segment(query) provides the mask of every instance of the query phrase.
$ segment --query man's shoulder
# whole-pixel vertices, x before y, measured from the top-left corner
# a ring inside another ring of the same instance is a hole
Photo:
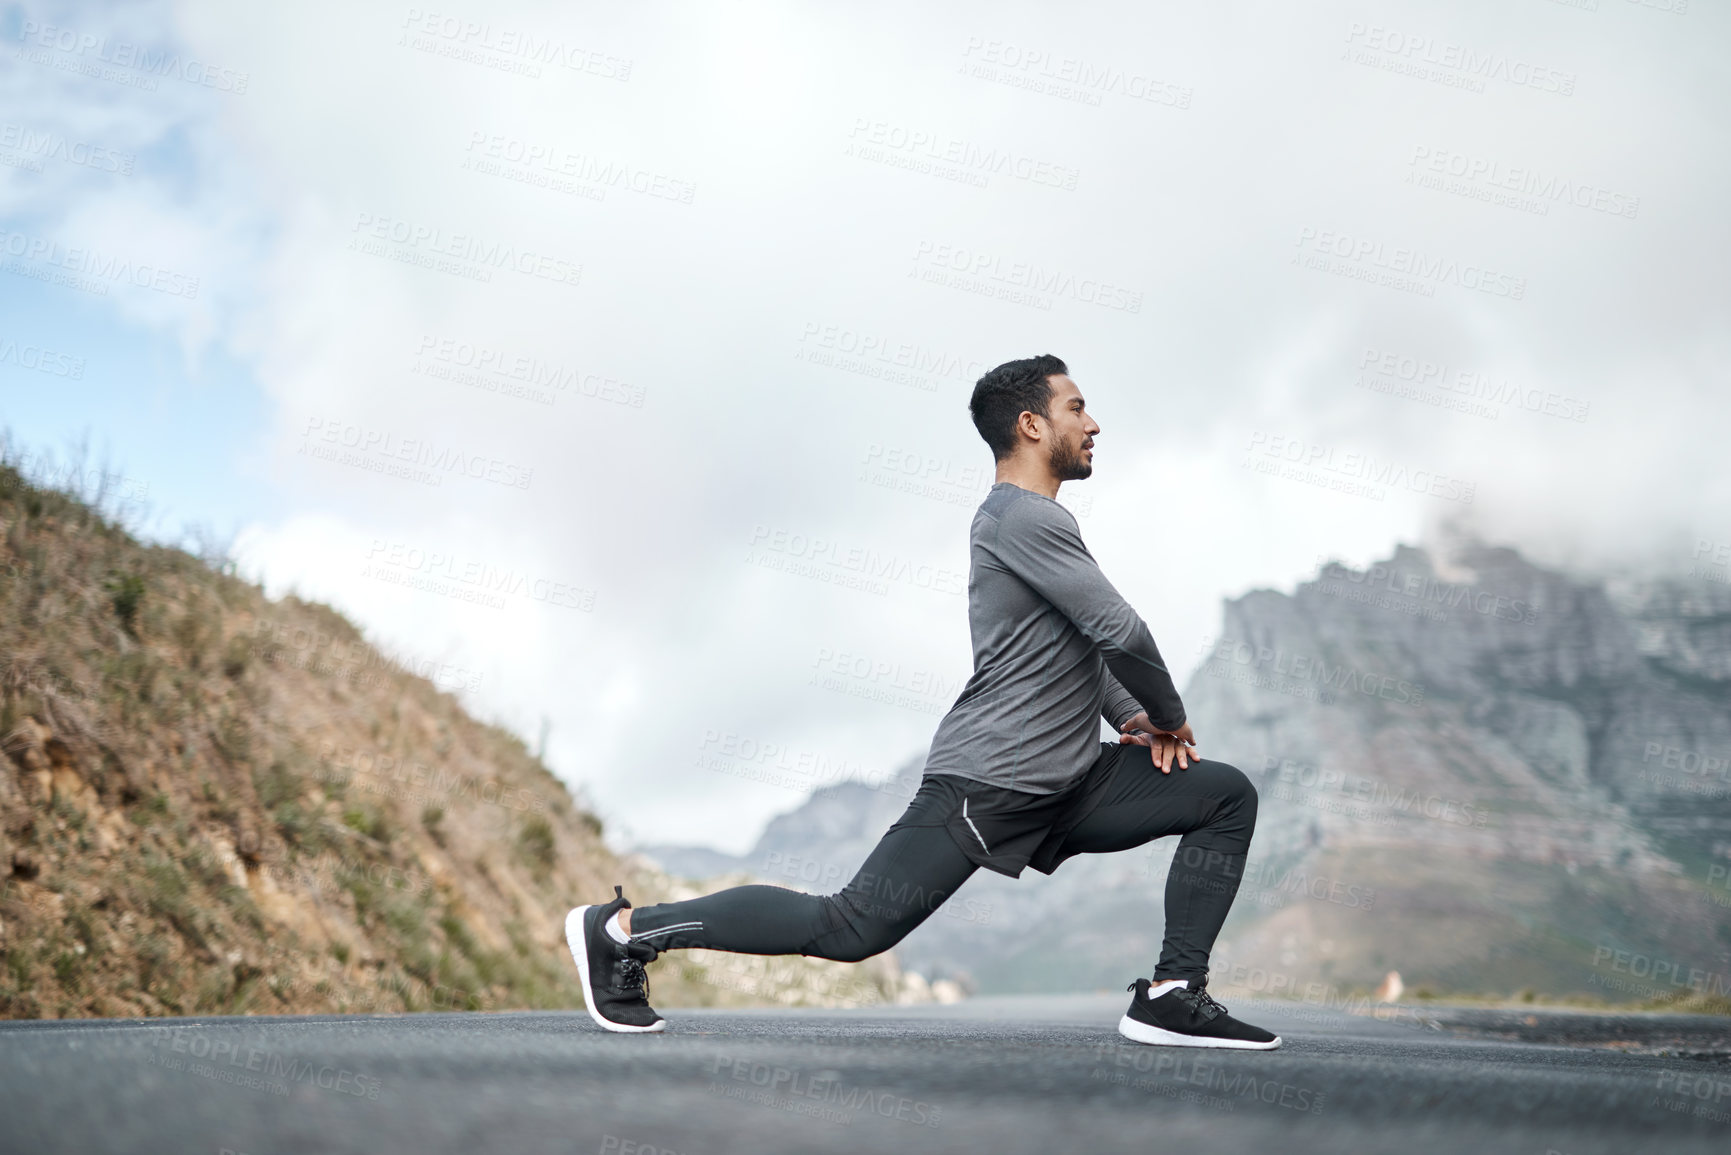
[[[976,523],[983,517],[996,523],[999,530],[1009,526],[1055,526],[1076,533],[1079,528],[1073,514],[1060,503],[1044,495],[1007,483],[999,483],[993,487],[979,508]]]

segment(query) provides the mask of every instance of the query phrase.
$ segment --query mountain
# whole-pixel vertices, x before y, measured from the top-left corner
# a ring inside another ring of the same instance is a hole
[[[1262,805],[1245,881],[1215,954],[1214,986],[1344,1002],[1365,995],[1396,969],[1408,988],[1437,994],[1506,992],[1731,1007],[1731,586],[1692,579],[1596,581],[1541,569],[1507,549],[1466,545],[1443,561],[1410,546],[1361,572],[1331,562],[1291,594],[1261,590],[1224,602],[1220,630],[1183,694],[1205,754],[1240,766],[1258,785]],[[905,966],[991,991],[1107,989],[1151,970],[1161,935],[1161,888],[1175,838],[1133,852],[1073,859],[1049,879],[1029,871],[1018,881],[980,872],[897,949]],[[815,792],[804,806],[771,822],[751,854],[724,862],[687,849],[652,848],[659,862],[694,872],[718,865],[768,881],[820,892],[837,890],[900,811],[918,776],[918,759],[902,768],[895,788],[845,784]]]
[[[641,904],[688,893],[680,882],[607,851],[599,822],[515,735],[471,718],[447,689],[378,653],[340,613],[293,597],[272,601],[259,588],[180,550],[142,544],[129,535],[101,500],[33,481],[11,463],[0,464],[0,1016],[29,1018],[582,1007],[562,929],[570,905],[609,898],[617,881]],[[748,963],[708,952],[681,952],[656,965],[652,981],[658,1006],[859,1003],[921,997],[889,959],[861,968],[801,959]]]
[[[1537,567],[1509,549],[1470,544],[1442,563],[1411,547],[1361,572],[1331,563],[1291,595],[1259,590],[1225,604],[1221,634],[1186,690],[1186,703],[1217,754],[1258,775],[1265,804],[1256,839],[1266,878],[1292,867],[1328,885],[1234,932],[1226,949],[1234,959],[1343,987],[1363,986],[1393,968],[1412,986],[1442,991],[1533,991],[1655,1000],[1674,995],[1731,997],[1731,893],[1724,885],[1731,834],[1731,587],[1683,578],[1607,581],[1579,579]],[[1376,892],[1373,905],[1356,908],[1332,893],[1337,882]]]

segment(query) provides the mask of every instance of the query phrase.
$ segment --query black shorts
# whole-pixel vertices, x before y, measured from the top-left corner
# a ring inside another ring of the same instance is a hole
[[[1062,850],[1066,835],[1096,808],[1130,745],[1102,741],[1099,754],[1084,775],[1059,791],[1040,794],[1018,791],[950,774],[926,774],[905,812],[891,829],[903,826],[944,826],[965,856],[977,866],[1016,878],[1027,865],[1047,875],[1075,852]]]

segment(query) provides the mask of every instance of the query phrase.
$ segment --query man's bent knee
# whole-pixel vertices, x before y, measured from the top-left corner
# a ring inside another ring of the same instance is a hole
[[[1255,784],[1244,772],[1234,765],[1213,760],[1209,760],[1217,775],[1222,787],[1222,796],[1227,809],[1236,809],[1250,826],[1254,828],[1259,806],[1259,794]]]
[[[891,912],[875,909],[872,904],[863,904],[842,894],[824,897],[831,929],[818,936],[802,953],[841,962],[859,962],[890,949],[903,938],[911,927],[884,917]]]
[[[858,963],[885,951],[889,946],[881,946],[853,937],[840,938],[833,942],[827,941],[835,936],[825,936],[824,940],[802,953],[812,956],[845,963]]]

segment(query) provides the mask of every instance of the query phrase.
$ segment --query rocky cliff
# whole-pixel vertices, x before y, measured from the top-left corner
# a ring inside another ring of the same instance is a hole
[[[1309,895],[1250,925],[1236,924],[1222,953],[1244,965],[1354,987],[1396,968],[1409,984],[1440,990],[1534,991],[1651,1000],[1731,996],[1731,746],[1731,587],[1686,578],[1601,583],[1545,571],[1507,549],[1469,546],[1443,561],[1410,547],[1363,571],[1328,563],[1291,595],[1259,590],[1225,604],[1222,627],[1184,696],[1212,754],[1232,760],[1258,778],[1264,799],[1256,846],[1263,878],[1305,875]],[[1342,886],[1376,894],[1369,908],[1341,899]]]

